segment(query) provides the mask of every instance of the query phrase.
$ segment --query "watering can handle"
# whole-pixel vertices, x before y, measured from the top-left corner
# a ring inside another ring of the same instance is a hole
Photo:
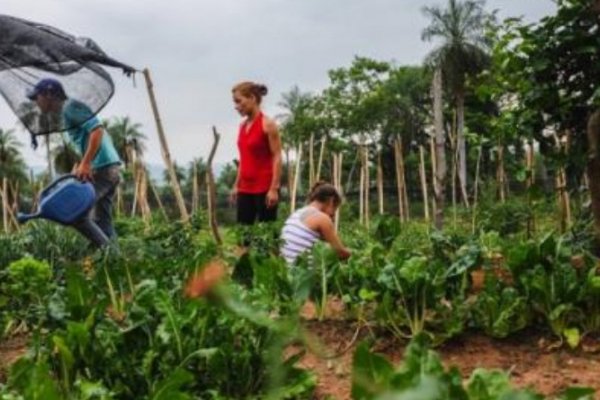
[[[61,182],[66,180],[69,179],[77,178],[75,175],[71,174],[67,174],[60,177],[54,181],[47,187],[42,191],[40,197],[44,197]]]

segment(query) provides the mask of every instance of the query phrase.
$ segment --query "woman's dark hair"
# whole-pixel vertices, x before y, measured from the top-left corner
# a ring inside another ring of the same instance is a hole
[[[322,181],[318,181],[320,182],[315,183],[311,189],[308,199],[310,202],[314,201],[318,201],[324,203],[333,198],[334,206],[339,206],[342,201],[342,197],[334,186],[329,183]]]
[[[254,97],[259,105],[263,99],[262,98],[268,94],[268,89],[265,85],[247,81],[236,84],[232,90],[233,93],[238,92],[245,97]]]

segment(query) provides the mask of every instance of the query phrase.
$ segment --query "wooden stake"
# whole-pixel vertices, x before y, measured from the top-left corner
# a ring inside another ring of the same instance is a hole
[[[383,170],[381,156],[381,150],[379,150],[377,154],[377,183],[378,203],[378,207],[379,215],[384,215],[384,198],[383,175]]]
[[[364,184],[365,192],[365,225],[368,230],[370,226],[370,176],[369,163],[368,150],[366,146],[363,147],[364,155],[364,168],[365,174],[364,178],[365,180]]]
[[[408,193],[407,189],[406,180],[405,163],[404,158],[403,143],[399,137],[399,147],[400,165],[401,173],[400,175],[402,183],[402,192],[403,198],[404,212],[405,220],[408,221],[410,220],[409,206]]]
[[[170,220],[169,219],[159,194],[157,189],[152,180],[153,179],[148,179],[148,182],[160,210],[166,221]]]
[[[325,149],[327,138],[328,137],[324,136],[321,141],[320,151],[319,152],[319,157],[316,172],[315,181],[319,181],[321,176],[321,172],[323,161]]]
[[[117,200],[116,209],[116,214],[117,218],[120,218],[121,216],[123,204],[122,188],[120,184],[119,184],[116,189]]]
[[[193,214],[197,212],[199,208],[199,193],[198,176],[197,172],[198,166],[196,162],[193,162],[192,185],[192,208],[191,213]]]
[[[187,211],[181,190],[171,158],[165,134],[159,112],[153,88],[153,84],[151,79],[149,70],[147,68],[143,70],[151,105],[154,116],[161,145],[161,153],[169,174],[170,182],[180,213],[182,221],[185,223],[189,223],[189,215]]]
[[[435,138],[431,137],[429,141],[430,145],[431,170],[431,177],[432,185],[434,188],[434,192],[435,192],[436,178],[436,153]],[[437,206],[435,197],[435,193],[432,199],[432,210],[433,214],[431,215],[437,216]]]
[[[505,187],[506,183],[506,179],[504,167],[504,145],[498,145],[497,150],[498,159],[497,168],[497,178],[499,194],[501,203],[505,203],[506,199],[506,192]]]
[[[343,153],[335,153],[331,156],[333,157],[332,174],[332,178],[333,184],[336,189],[343,199],[342,171],[342,167]],[[334,224],[337,232],[339,226],[339,219],[340,213],[339,208],[336,211]]]
[[[315,183],[315,176],[314,155],[314,133],[311,133],[309,140],[309,188],[312,188]]]
[[[447,169],[445,151],[445,133],[443,127],[443,88],[442,71],[438,67],[435,71],[432,86],[433,109],[434,113],[435,141],[436,173],[434,184],[434,190],[436,203],[435,214],[435,224],[437,229],[443,229],[443,217],[445,198],[445,186]]]
[[[297,148],[294,173],[293,176],[293,183],[290,198],[291,204],[290,206],[291,212],[294,212],[296,208],[296,198],[299,181],[302,153],[303,148],[302,143],[299,143]]]
[[[364,194],[365,180],[365,172],[364,163],[363,150],[361,145],[359,148],[360,162],[361,160],[360,169],[359,194],[359,223],[365,226],[365,198]]]
[[[208,160],[206,177],[207,189],[207,200],[210,226],[214,237],[217,244],[221,245],[222,241],[218,229],[216,213],[216,191],[212,166],[213,161],[220,138],[220,136],[216,129],[213,125],[213,133],[214,141]]]
[[[423,198],[424,214],[425,219],[428,223],[430,220],[429,200],[428,191],[428,187],[426,174],[425,159],[425,153],[423,145],[419,145],[419,150],[420,162],[419,167],[421,183],[422,193]]]
[[[6,177],[3,177],[2,184],[2,205],[3,213],[2,211],[3,219],[3,229],[5,233],[9,233],[8,206],[8,181]]]
[[[133,198],[131,215],[132,219],[135,215],[137,210],[138,203],[139,189],[140,182],[139,171],[138,172],[136,168],[134,168],[134,181],[135,179],[134,188],[134,198]]]
[[[397,137],[394,141],[394,148],[396,176],[397,187],[398,205],[399,218],[401,222],[405,222],[406,218],[405,217],[404,195],[402,174],[401,161],[401,156],[400,139]]]

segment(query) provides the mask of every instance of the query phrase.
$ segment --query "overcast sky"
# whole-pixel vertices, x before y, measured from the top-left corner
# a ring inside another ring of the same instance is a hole
[[[419,64],[434,44],[421,42],[421,32],[428,22],[421,12],[423,5],[446,4],[445,0],[171,0],[0,0],[2,13],[49,24],[78,36],[91,37],[112,57],[140,69],[147,66],[152,73],[159,105],[172,155],[179,163],[186,163],[195,157],[207,157],[212,142],[211,126],[216,125],[223,136],[216,158],[217,163],[229,161],[237,156],[236,140],[239,117],[233,108],[230,92],[232,85],[242,80],[254,80],[266,84],[270,91],[264,102],[265,113],[274,115],[279,112],[277,105],[282,93],[297,84],[303,91],[319,91],[327,85],[327,70],[349,65],[355,54],[405,64]],[[136,87],[118,71],[112,71],[117,90],[111,102],[101,113],[102,118],[127,115],[140,124],[149,139],[146,160],[151,163],[162,163],[157,136],[142,75],[136,75]],[[549,0],[487,0],[489,10],[498,9],[501,17],[522,16],[528,21],[536,21],[555,10],[555,5]],[[29,148],[28,135],[16,128],[23,145],[26,159],[30,165],[44,165],[44,153],[40,148],[36,153]],[[0,126],[7,129],[15,126],[15,117],[5,103],[0,103]]]

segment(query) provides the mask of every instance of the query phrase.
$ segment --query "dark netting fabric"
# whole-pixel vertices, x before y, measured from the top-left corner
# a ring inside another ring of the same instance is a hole
[[[128,75],[133,73],[134,69],[107,56],[97,44],[90,39],[78,38],[57,29],[45,25],[0,14],[0,93],[33,137],[75,128],[94,116],[104,107],[114,93],[114,85],[110,76],[100,65],[120,68]],[[26,96],[40,80],[45,78],[53,78],[61,83],[69,100],[75,100],[77,104],[85,104],[87,112],[80,113],[80,118],[63,118],[62,114],[42,113],[35,103]]]

